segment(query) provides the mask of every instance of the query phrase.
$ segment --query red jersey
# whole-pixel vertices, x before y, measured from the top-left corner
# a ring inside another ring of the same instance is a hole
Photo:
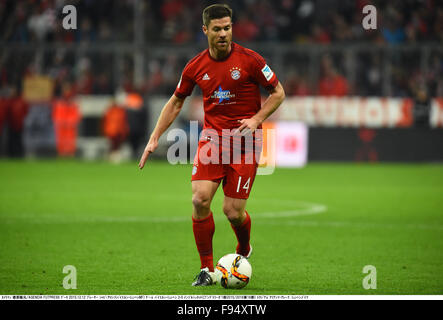
[[[250,118],[256,114],[261,108],[261,98],[259,84],[267,89],[275,88],[278,83],[277,77],[259,54],[232,42],[230,54],[222,60],[216,60],[210,56],[208,48],[189,61],[185,67],[174,94],[180,99],[190,95],[196,84],[200,87],[203,95],[204,109],[204,129],[211,128],[217,130],[220,134],[222,129],[234,129],[240,126],[238,120]]]

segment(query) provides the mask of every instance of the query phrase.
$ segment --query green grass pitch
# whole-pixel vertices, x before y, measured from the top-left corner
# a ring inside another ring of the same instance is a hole
[[[1,160],[0,167],[0,294],[82,294],[211,295],[238,294],[246,295],[329,294],[443,294],[443,166],[439,164],[347,164],[313,163],[302,169],[278,169],[271,176],[257,176],[247,208],[252,218],[251,242],[255,250],[250,260],[253,268],[253,276],[247,287],[241,290],[227,290],[217,286],[198,288],[191,287],[191,283],[199,268],[199,260],[192,233],[190,176],[191,165],[172,165],[162,162],[149,162],[141,172],[135,163],[116,165],[105,163],[85,163],[74,161],[23,161]],[[223,192],[219,188],[212,207],[215,216],[214,255],[216,259],[235,250],[235,236],[221,210]],[[365,265],[374,265],[377,271],[377,289],[365,290],[362,285]],[[77,268],[77,289],[63,289],[63,268],[68,264]]]

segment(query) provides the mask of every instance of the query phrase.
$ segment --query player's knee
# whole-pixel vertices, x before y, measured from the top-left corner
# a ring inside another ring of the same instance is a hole
[[[197,193],[193,195],[192,200],[193,205],[197,210],[202,209],[209,209],[210,205],[210,198],[202,194]]]
[[[240,209],[242,208],[237,208],[231,205],[226,205],[226,203],[223,207],[223,211],[227,218],[231,223],[234,223],[240,219],[241,219],[242,212]]]

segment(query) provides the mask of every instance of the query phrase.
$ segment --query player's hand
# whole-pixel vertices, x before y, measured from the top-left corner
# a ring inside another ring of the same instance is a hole
[[[237,129],[235,133],[241,133],[242,135],[246,135],[255,132],[255,131],[258,127],[260,125],[260,121],[259,121],[254,118],[248,118],[250,119],[246,119],[238,120],[241,124],[239,128]]]
[[[150,154],[154,152],[158,145],[158,142],[156,141],[149,141],[147,145],[146,146],[138,165],[140,169],[144,169],[143,168]]]

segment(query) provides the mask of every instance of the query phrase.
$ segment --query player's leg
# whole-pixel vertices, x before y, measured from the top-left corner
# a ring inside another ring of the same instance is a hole
[[[240,199],[227,196],[224,197],[223,206],[223,211],[230,223],[235,226],[241,225],[243,223],[247,216],[245,209],[247,200],[245,199]]]
[[[220,182],[216,182],[207,180],[196,180],[192,182],[192,194],[193,212],[192,216],[194,236],[201,263],[201,269],[208,268],[212,273],[214,270],[212,241],[215,228],[213,217],[210,207],[212,199],[218,187]]]
[[[223,211],[227,218],[230,222],[232,228],[235,233],[238,242],[236,250],[237,253],[246,257],[250,256],[251,249],[250,242],[251,220],[249,215],[245,209],[247,200],[245,199],[233,198],[225,195],[223,205]]]
[[[211,202],[220,183],[220,181],[200,180],[193,180],[192,183],[192,195],[193,213],[192,215],[193,219],[200,220],[208,217],[212,213],[210,209]]]
[[[234,142],[233,151],[233,162],[226,166],[226,175],[223,181],[223,188],[225,196],[224,200],[223,209],[226,216],[231,223],[231,226],[238,240],[236,251],[239,254],[249,258],[252,252],[252,248],[250,244],[251,223],[251,219],[248,213],[245,209],[247,200],[248,199],[257,173],[258,161],[255,156],[254,149],[245,144],[244,148],[241,152],[241,161],[237,162],[234,155],[236,150],[238,152],[239,145]]]
[[[203,146],[211,142],[208,140],[199,142],[199,146],[194,160],[194,164],[192,172],[192,194],[193,212],[192,216],[194,236],[201,263],[201,270],[196,279],[192,284],[194,286],[203,286],[210,285],[215,283],[214,267],[213,258],[212,240],[215,229],[213,217],[210,207],[213,197],[217,189],[224,174],[222,165],[201,160],[206,160],[204,152],[201,152]]]

